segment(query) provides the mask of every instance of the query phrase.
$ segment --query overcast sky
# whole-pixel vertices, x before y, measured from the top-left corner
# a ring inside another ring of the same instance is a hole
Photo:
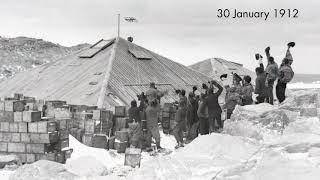
[[[295,41],[297,45],[292,51],[294,59],[293,69],[298,73],[320,73],[320,1],[314,0],[201,0],[67,0],[0,0],[0,35],[9,37],[24,36],[40,38],[68,46],[86,42],[93,43],[102,38],[110,38],[117,35],[117,14],[121,13],[121,17],[132,16],[138,19],[139,23],[128,23],[121,20],[121,36],[125,38],[130,35],[134,37],[134,42],[169,58],[186,65],[192,64],[211,57],[218,57],[241,63],[252,70],[255,66],[254,54],[258,52],[263,53],[266,46],[271,45],[271,53],[275,58],[277,62],[281,62],[286,50],[286,42]],[[299,10],[298,18],[277,18],[271,17],[266,21],[262,19],[217,19],[217,12],[218,8],[230,9],[232,17],[234,8],[240,11],[270,11],[272,17],[275,8],[295,8]]]

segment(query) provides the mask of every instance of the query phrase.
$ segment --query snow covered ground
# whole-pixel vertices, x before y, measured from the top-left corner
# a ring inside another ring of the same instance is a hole
[[[318,81],[311,83],[305,83],[301,82],[291,83],[287,85],[289,89],[319,89],[320,87],[320,82]]]
[[[124,154],[118,154],[114,151],[110,151],[88,147],[80,143],[74,138],[70,136],[70,147],[74,149],[71,159],[68,160],[64,167],[70,173],[77,175],[76,179],[84,180],[115,179],[143,180],[192,179],[242,180],[243,179],[247,180],[310,179],[320,179],[320,122],[318,116],[314,117],[300,116],[299,110],[306,108],[318,108],[320,104],[317,90],[307,90],[305,91],[291,91],[288,99],[284,104],[272,106],[268,104],[253,105],[242,107],[237,107],[231,119],[225,122],[224,132],[220,134],[215,133],[199,137],[189,144],[184,147],[174,151],[170,155],[164,156],[151,156],[147,153],[142,153],[142,160],[140,168],[123,167],[124,159]],[[175,142],[173,136],[161,134],[162,146],[174,150]],[[0,170],[0,180],[7,180],[14,171],[7,169],[5,170]]]

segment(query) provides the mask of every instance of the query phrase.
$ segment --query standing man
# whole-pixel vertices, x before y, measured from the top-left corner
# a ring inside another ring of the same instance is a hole
[[[156,143],[157,149],[162,149],[160,145],[160,136],[158,124],[158,112],[159,114],[158,102],[155,98],[154,100],[150,101],[148,107],[146,108],[146,112],[147,128],[147,139],[150,141],[152,137],[155,139]],[[149,141],[148,145],[151,144]]]
[[[294,77],[294,73],[291,66],[293,60],[292,56],[290,52],[290,48],[295,46],[295,44],[294,42],[290,42],[289,44],[288,42],[288,47],[285,58],[284,58],[280,67],[279,74],[278,82],[276,86],[276,95],[279,102],[280,103],[281,103],[285,100],[285,96],[286,86],[293,78]]]
[[[252,85],[251,82],[251,77],[247,75],[245,77],[244,75],[243,85],[241,94],[242,104],[243,106],[248,105],[254,104],[253,103],[252,94],[254,90]]]
[[[152,82],[150,84],[150,88],[146,91],[146,95],[148,102],[151,102],[156,99],[158,102],[158,104],[156,105],[160,106],[160,102],[159,99],[163,96],[164,96],[165,93],[160,91],[156,89],[155,84],[156,83]]]
[[[267,102],[273,105],[274,101],[273,91],[274,83],[278,76],[278,66],[276,62],[275,62],[273,57],[271,56],[270,55],[270,47],[267,47],[265,50],[266,55],[268,62],[268,64],[265,70],[266,74],[266,83],[265,81],[266,86],[267,98]]]
[[[200,97],[199,104],[197,112],[197,114],[199,118],[200,133],[201,135],[205,135],[209,133],[208,118],[208,110],[206,96],[203,92]]]
[[[185,90],[181,90],[181,91],[179,94],[178,110],[177,110],[175,119],[176,121],[176,125],[173,131],[174,136],[177,142],[177,146],[174,148],[184,147],[183,140],[183,133],[185,129],[186,123],[187,104],[187,98],[185,95]]]
[[[223,128],[223,124],[221,120],[221,115],[222,111],[218,100],[223,90],[223,88],[220,84],[213,80],[212,82],[211,80],[211,85],[217,86],[218,90],[215,94],[214,91],[213,86],[208,90],[207,103],[208,107],[209,123],[209,131],[210,133],[215,131],[215,122],[217,122],[219,129],[221,129]]]

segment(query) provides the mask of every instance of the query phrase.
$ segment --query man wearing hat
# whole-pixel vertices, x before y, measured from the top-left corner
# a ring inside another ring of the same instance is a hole
[[[155,84],[156,83],[152,82],[150,84],[150,88],[146,91],[146,95],[148,102],[152,102],[154,99],[158,99],[162,97],[165,94],[156,89]]]
[[[164,96],[164,93],[156,89],[154,81],[150,83],[150,87],[146,92],[146,96],[148,101],[148,105],[145,111],[146,115],[147,125],[147,139],[151,139],[151,136],[155,139],[157,148],[160,149],[161,149],[160,142],[160,135],[158,127],[158,121],[160,110],[160,101],[159,101],[162,96]]]
[[[275,62],[273,57],[270,54],[270,47],[267,47],[265,50],[266,55],[268,62],[268,64],[266,68],[265,67],[266,77],[266,82],[267,102],[270,103],[272,106],[274,101],[273,91],[274,83],[278,76],[278,74],[279,72],[277,63]]]
[[[288,42],[288,47],[285,58],[283,60],[279,70],[279,76],[278,81],[276,87],[276,95],[279,102],[280,103],[282,103],[285,99],[285,95],[286,87],[287,83],[291,81],[293,79],[294,73],[291,66],[293,60],[292,56],[290,52],[290,48],[295,46],[295,44],[294,42],[290,42],[289,44]]]

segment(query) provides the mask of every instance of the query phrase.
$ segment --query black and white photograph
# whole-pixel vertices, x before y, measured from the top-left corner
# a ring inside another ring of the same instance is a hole
[[[320,2],[315,0],[97,0],[0,0],[0,180],[316,180],[320,179]]]

